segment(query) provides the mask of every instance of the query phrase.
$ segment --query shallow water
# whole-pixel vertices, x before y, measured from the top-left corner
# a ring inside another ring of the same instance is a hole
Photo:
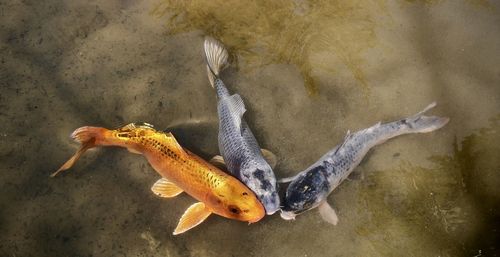
[[[7,256],[498,256],[500,191],[500,135],[500,5],[498,1],[476,0],[395,1],[383,0],[361,1],[161,1],[47,1],[0,1],[0,85],[0,139],[0,255]],[[214,216],[198,227],[180,236],[171,236],[180,216],[193,201],[187,194],[170,200],[157,199],[148,189],[159,177],[143,158],[121,149],[96,149],[86,154],[71,171],[54,179],[47,177],[72,155],[78,146],[67,137],[75,128],[85,125],[116,127],[129,122],[144,121],[172,130],[182,144],[206,159],[217,153],[217,122],[215,93],[208,83],[202,51],[203,37],[208,34],[217,37],[227,45],[232,56],[231,66],[222,76],[230,90],[241,94],[247,105],[246,118],[262,146],[275,152],[279,158],[277,177],[290,176],[303,169],[341,141],[347,130],[355,131],[382,121],[390,121],[413,114],[434,100],[439,103],[433,114],[451,117],[451,122],[441,130],[429,134],[407,135],[389,141],[370,152],[348,181],[344,182],[328,199],[339,215],[339,225],[332,226],[322,221],[316,210],[302,214],[292,223],[275,215],[251,225]]]

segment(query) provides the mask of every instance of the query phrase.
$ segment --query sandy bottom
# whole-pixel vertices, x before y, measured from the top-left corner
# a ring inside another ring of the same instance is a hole
[[[343,1],[202,1],[68,1],[49,0],[45,1],[0,1],[0,18],[0,256],[496,256],[500,239],[500,159],[500,5],[498,1],[478,0],[405,1],[401,0]],[[302,214],[294,221],[284,221],[277,214],[252,225],[213,216],[198,227],[180,236],[173,236],[172,232],[185,209],[194,202],[187,194],[168,200],[158,198],[150,192],[150,187],[159,177],[142,157],[117,148],[104,148],[88,151],[72,170],[52,180],[48,177],[79,147],[67,137],[75,129],[86,124],[114,128],[131,122],[144,121],[172,131],[185,147],[207,159],[217,153],[217,120],[215,95],[207,80],[202,51],[203,37],[208,34],[220,38],[229,48],[233,61],[222,77],[231,91],[241,94],[247,105],[246,119],[262,146],[275,152],[279,159],[277,177],[290,176],[302,170],[342,140],[347,130],[355,131],[382,121],[390,121],[416,113],[434,100],[438,103],[432,114],[451,117],[447,127],[432,133],[401,136],[373,149],[350,178],[328,198],[340,217],[338,226],[326,224],[315,210]]]

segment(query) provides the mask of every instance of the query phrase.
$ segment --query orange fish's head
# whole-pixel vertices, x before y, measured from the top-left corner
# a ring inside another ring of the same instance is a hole
[[[224,217],[252,223],[257,222],[265,216],[265,210],[263,206],[252,191],[239,181],[235,179],[233,183],[226,183],[222,186],[216,189],[214,193],[215,199],[213,199],[217,206],[215,212]]]

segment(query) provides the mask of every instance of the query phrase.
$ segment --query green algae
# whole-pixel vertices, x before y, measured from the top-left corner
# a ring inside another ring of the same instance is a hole
[[[273,63],[285,63],[295,65],[300,71],[304,80],[304,85],[310,96],[319,93],[319,86],[313,70],[321,67],[312,67],[310,56],[314,54],[334,54],[351,71],[352,75],[367,95],[370,91],[363,66],[364,59],[363,54],[365,50],[371,47],[376,43],[374,14],[383,11],[383,1],[328,1],[324,0],[306,1],[175,1],[166,0],[157,5],[152,14],[158,17],[167,17],[167,33],[174,34],[198,29],[218,38],[227,45],[231,53],[240,57],[238,61],[245,64],[239,66],[243,71],[250,72],[253,68]],[[331,71],[333,67],[322,67]]]

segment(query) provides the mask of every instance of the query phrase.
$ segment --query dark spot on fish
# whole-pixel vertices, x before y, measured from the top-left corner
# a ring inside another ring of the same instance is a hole
[[[265,180],[267,181],[261,181],[261,186],[260,186],[262,190],[266,190],[267,191],[272,189],[272,185],[269,181]]]
[[[322,168],[317,170],[325,177],[326,180],[330,175],[331,175],[329,170],[331,169],[334,174],[336,174],[336,171],[334,167],[333,168],[333,164],[327,161],[323,161]]]
[[[241,211],[238,207],[234,206],[229,206],[229,210],[230,212],[235,214],[239,214]]]
[[[267,191],[271,189],[272,189],[272,185],[269,181],[265,179],[264,172],[263,170],[257,169],[253,172],[254,177],[259,180],[260,184],[261,184],[260,187],[261,189]]]
[[[313,168],[290,184],[285,197],[283,211],[291,211],[298,214],[311,208],[316,204],[318,197],[329,191],[330,186],[327,179],[328,177],[328,168],[321,165]]]
[[[243,192],[242,195],[246,195],[245,196],[249,194],[247,192]]]
[[[264,171],[259,169],[256,169],[253,173],[253,174],[255,177],[256,178],[261,181],[265,180],[264,179]]]
[[[413,128],[413,127],[412,123],[407,121],[407,119],[402,119],[404,120],[400,120],[400,124],[408,126],[409,128]],[[419,116],[415,121],[417,121],[421,118]]]

